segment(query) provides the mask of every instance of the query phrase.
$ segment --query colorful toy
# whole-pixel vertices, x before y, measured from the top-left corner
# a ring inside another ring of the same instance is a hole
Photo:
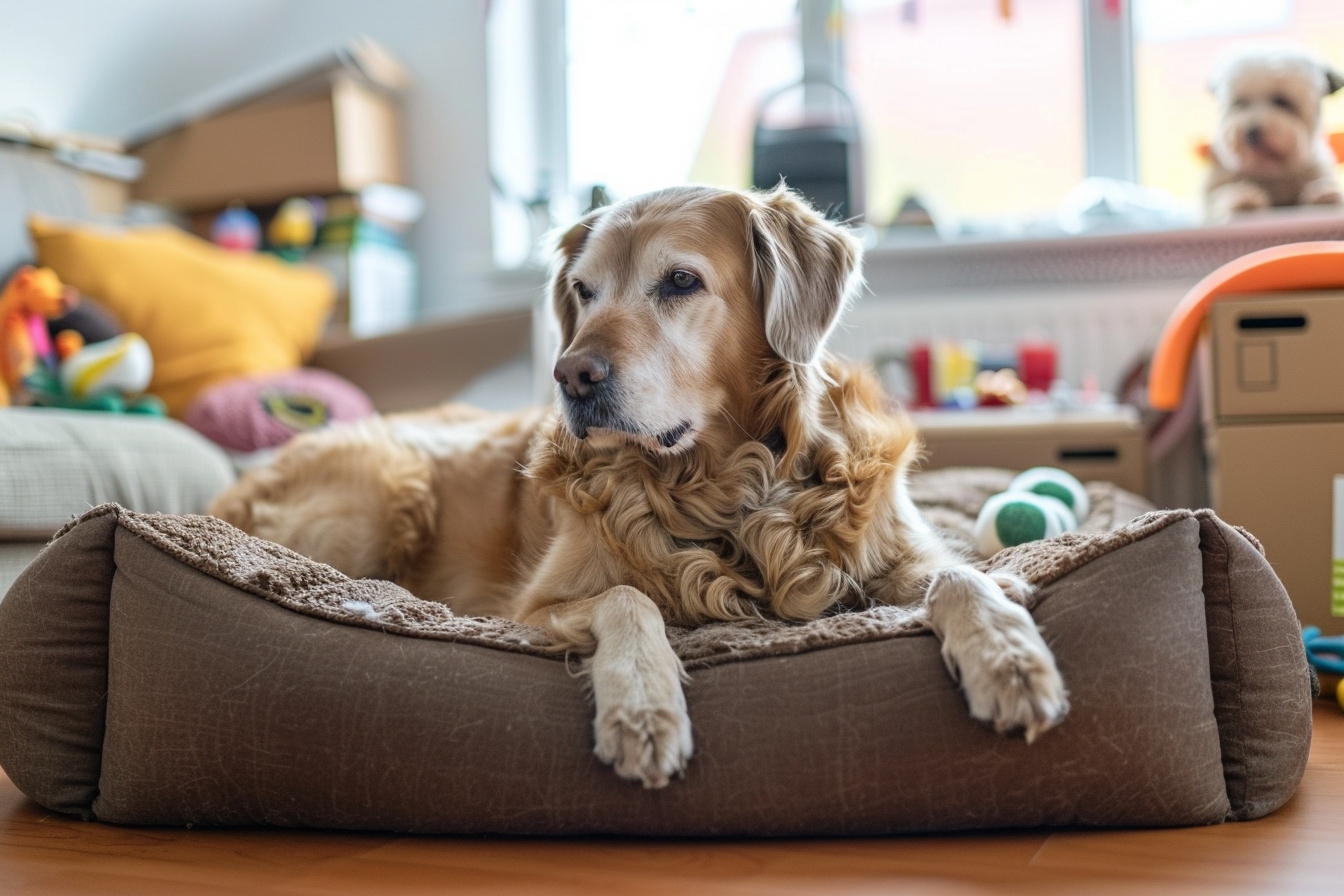
[[[36,404],[47,407],[145,414],[163,416],[166,412],[162,400],[144,393],[152,377],[153,365],[152,354],[146,341],[137,334],[129,333],[86,346],[77,332],[70,330],[57,335],[61,362],[57,371],[41,367],[24,380]]]
[[[1324,636],[1318,627],[1310,626],[1303,630],[1302,634],[1305,651],[1309,664],[1319,672],[1340,676],[1344,675],[1344,636]],[[1336,700],[1344,710],[1344,676],[1336,687]]]
[[[214,244],[230,251],[247,252],[256,252],[261,246],[261,227],[257,216],[244,206],[236,204],[228,207],[214,220],[209,237]]]
[[[979,406],[988,407],[1021,405],[1027,402],[1028,389],[1011,368],[1004,368],[996,371],[990,370],[981,370],[975,377],[974,386]]]
[[[78,299],[73,290],[63,285],[52,269],[24,266],[17,271],[0,294],[0,407],[11,404],[27,376],[42,366],[55,367],[57,360],[47,329],[46,320],[63,316]]]
[[[317,232],[317,211],[313,203],[306,199],[295,197],[283,202],[268,226],[267,233],[271,251],[288,261],[297,261],[306,249],[312,246]]]
[[[990,497],[982,508],[973,528],[977,548],[983,557],[987,558],[1007,547],[1052,537],[1077,529],[1080,521],[1086,519],[1090,509],[1090,503],[1085,489],[1077,479],[1063,470],[1047,467],[1036,467],[1023,472],[1010,483],[1006,491]]]
[[[165,406],[155,397],[141,394],[150,382],[153,366],[148,344],[137,334],[125,334],[89,345],[77,329],[60,330],[53,340],[48,330],[48,321],[66,318],[78,303],[78,293],[62,284],[52,269],[24,266],[11,279],[0,299],[0,406],[7,405],[23,394],[39,406],[156,414],[163,415]]]

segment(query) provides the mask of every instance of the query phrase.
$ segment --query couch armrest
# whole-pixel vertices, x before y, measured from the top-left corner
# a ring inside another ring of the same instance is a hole
[[[386,413],[430,406],[446,400],[480,374],[496,366],[530,352],[532,329],[530,310],[456,320],[427,323],[397,333],[367,339],[339,338],[329,340],[320,345],[309,363],[349,379],[367,393],[379,412]]]

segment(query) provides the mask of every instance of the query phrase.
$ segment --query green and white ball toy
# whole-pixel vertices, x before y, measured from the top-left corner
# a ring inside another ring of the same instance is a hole
[[[1007,492],[1031,492],[1056,498],[1061,501],[1072,510],[1077,521],[1086,520],[1090,510],[1089,498],[1083,485],[1074,477],[1061,469],[1049,467],[1036,467],[1027,470],[1015,477],[1008,487]]]
[[[1057,536],[1077,529],[1079,519],[1085,519],[1090,508],[1086,491],[1078,480],[1062,470],[1042,467],[1029,470],[1016,477],[1005,492],[992,496],[982,508],[973,531],[978,549],[983,557],[989,557],[1006,547]]]

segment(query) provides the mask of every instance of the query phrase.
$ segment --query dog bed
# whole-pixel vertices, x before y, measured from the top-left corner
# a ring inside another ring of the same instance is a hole
[[[1082,532],[1009,550],[995,559],[1040,586],[1030,604],[1072,693],[1072,714],[1031,746],[972,721],[919,610],[881,607],[794,625],[768,621],[669,631],[691,677],[686,689],[697,749],[684,778],[653,792],[622,781],[592,756],[592,710],[573,664],[545,652],[541,631],[502,620],[461,617],[385,582],[356,580],[208,517],[141,514],[104,504],[64,528],[0,602],[0,764],[20,789],[46,808],[108,822],[169,825],[256,825],[510,834],[835,835],[1050,825],[1151,826],[1206,824],[1260,817],[1287,801],[1303,773],[1310,739],[1309,675],[1292,605],[1254,539],[1203,511],[1149,512],[1124,492],[1092,483],[1094,510]],[[1009,480],[1005,472],[926,473],[912,487],[931,520],[965,537],[979,503]]]

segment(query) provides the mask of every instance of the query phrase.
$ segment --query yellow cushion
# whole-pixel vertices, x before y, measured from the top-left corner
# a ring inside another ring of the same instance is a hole
[[[140,334],[148,343],[155,359],[150,392],[163,399],[171,413],[179,416],[202,389],[240,375],[282,372],[299,366],[313,352],[335,297],[330,277],[315,268],[287,264],[271,256],[231,253],[178,229],[164,226],[115,231],[32,216],[29,226],[41,265],[52,267],[61,280],[106,306],[127,331]]]

